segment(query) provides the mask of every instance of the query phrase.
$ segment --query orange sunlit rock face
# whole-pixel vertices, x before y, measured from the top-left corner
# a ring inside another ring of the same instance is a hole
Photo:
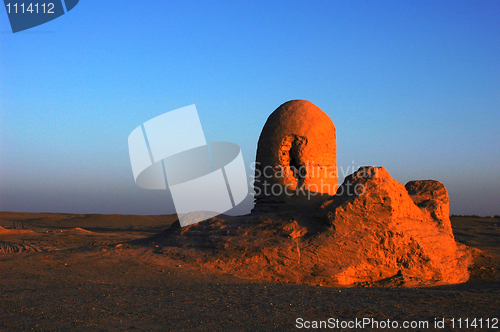
[[[453,235],[449,218],[448,196],[445,187],[437,181],[411,181],[405,186],[395,181],[383,167],[363,167],[346,178],[336,197],[325,202],[319,210],[320,215],[328,219],[335,230],[333,242],[344,250],[343,261],[345,268],[337,276],[340,284],[351,284],[359,282],[373,282],[383,275],[400,275],[400,279],[406,283],[428,283],[436,281],[440,283],[456,283],[468,281],[468,267],[471,262],[469,252],[465,246],[456,243]],[[348,195],[352,192],[358,191],[359,195]]]
[[[335,127],[330,118],[312,103],[302,100],[293,100],[283,104],[270,115],[259,137],[255,173],[256,205],[251,215],[237,217],[219,216],[181,228],[178,222],[161,234],[154,237],[154,241],[168,257],[177,257],[184,261],[232,273],[244,278],[319,285],[340,285],[409,286],[451,284],[465,282],[469,279],[469,268],[473,261],[473,251],[455,241],[450,222],[448,192],[442,183],[433,180],[411,181],[404,185],[394,180],[383,167],[364,166],[345,178],[341,186],[337,187]]]
[[[292,100],[281,105],[270,115],[263,129],[258,142],[255,176],[256,200],[256,210],[262,211],[283,203],[293,206],[302,205],[307,205],[318,200],[324,194],[331,195],[335,194],[337,188],[336,155],[336,137],[335,126],[329,117],[324,112],[311,102],[303,100]],[[314,193],[312,199],[310,193]]]
[[[406,186],[395,181],[383,167],[367,167],[360,168],[345,179],[335,195],[330,197],[322,203],[299,210],[270,213],[258,213],[238,218],[220,216],[186,227],[172,227],[154,240],[164,247],[164,252],[173,257],[180,257],[204,266],[229,272],[245,278],[320,285],[418,286],[461,283],[468,281],[472,255],[469,249],[455,241],[448,217],[442,213],[448,209],[446,188],[438,181],[412,181]]]
[[[420,181],[410,181],[405,186],[410,196],[414,202],[421,210],[427,218],[429,220],[438,223],[443,230],[449,233],[452,233],[451,223],[449,217],[450,213],[449,208],[449,199],[447,190],[442,183],[434,180],[424,180]]]

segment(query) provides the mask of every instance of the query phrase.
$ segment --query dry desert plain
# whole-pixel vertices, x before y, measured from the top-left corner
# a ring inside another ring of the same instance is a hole
[[[345,320],[368,318],[377,320],[406,321],[428,321],[431,328],[435,319],[445,319],[447,329],[451,328],[452,319],[487,319],[500,318],[500,219],[479,217],[450,217],[456,241],[481,250],[475,252],[469,281],[461,284],[427,287],[330,287],[239,278],[224,270],[202,266],[179,256],[171,257],[155,242],[155,236],[171,226],[176,220],[176,215],[154,216],[0,212],[0,331],[270,331],[284,331],[295,330],[298,317],[310,322],[337,318]],[[487,329],[469,326],[468,331]],[[494,330],[500,331],[500,321]]]

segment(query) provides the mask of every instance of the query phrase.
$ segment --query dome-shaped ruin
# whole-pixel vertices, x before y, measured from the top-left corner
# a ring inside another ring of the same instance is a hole
[[[254,210],[263,210],[274,209],[278,206],[282,208],[302,207],[316,201],[321,197],[335,194],[338,187],[337,183],[336,160],[336,136],[335,127],[331,119],[319,108],[311,102],[303,100],[292,100],[281,105],[270,115],[266,122],[259,138],[256,158],[255,177],[256,205]]]

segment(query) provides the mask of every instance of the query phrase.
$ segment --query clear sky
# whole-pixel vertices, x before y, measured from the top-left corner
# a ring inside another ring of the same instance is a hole
[[[367,165],[384,166],[394,178],[403,184],[410,180],[433,179],[443,182],[449,191],[451,214],[500,215],[500,1],[205,1],[154,1],[82,0],[74,9],[57,19],[24,32],[12,34],[5,9],[0,9],[0,211],[145,214],[175,213],[168,192],[141,189],[134,184],[126,140],[134,128],[157,115],[195,103],[208,141],[227,141],[240,145],[246,165],[253,163],[260,132],[269,114],[281,104],[292,99],[305,99],[314,103],[330,116],[337,128],[337,161],[343,169]]]

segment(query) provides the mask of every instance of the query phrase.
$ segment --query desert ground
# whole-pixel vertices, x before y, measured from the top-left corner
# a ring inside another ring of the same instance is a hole
[[[430,327],[408,328],[412,331],[432,330],[435,320],[441,321],[444,317],[445,328],[458,330],[457,321],[462,318],[462,331],[485,331],[488,318],[491,330],[500,330],[500,322],[493,324],[500,316],[500,218],[451,216],[451,221],[456,240],[477,249],[469,281],[462,284],[431,287],[329,287],[242,279],[224,271],[204,268],[176,257],[170,257],[162,252],[153,238],[176,221],[176,216],[93,215],[73,214],[0,212],[0,331],[287,331],[297,329],[297,322],[309,322],[311,331],[314,323],[332,318],[348,321],[366,318],[382,321],[428,321]],[[466,317],[470,324],[475,317],[477,326],[465,326]],[[360,330],[336,328],[331,330]],[[479,318],[483,323],[483,329],[479,325]]]

